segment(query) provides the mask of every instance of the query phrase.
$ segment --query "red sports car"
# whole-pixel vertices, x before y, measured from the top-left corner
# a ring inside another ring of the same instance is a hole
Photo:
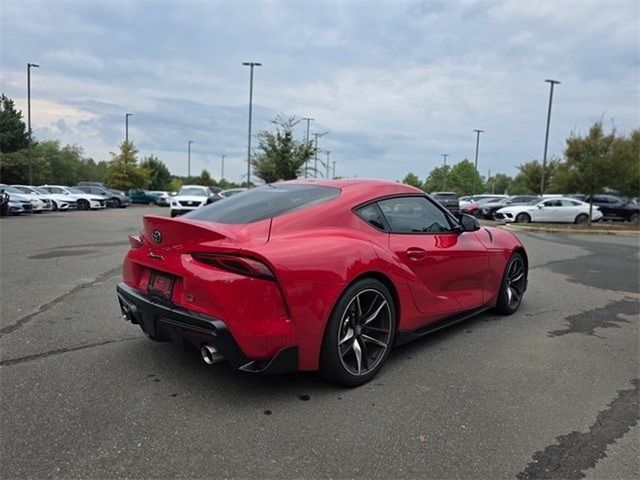
[[[124,318],[140,326],[149,337],[158,340],[174,340],[199,350],[205,362],[212,363],[224,357],[233,367],[249,372],[321,371],[326,377],[346,385],[361,385],[377,375],[392,347],[492,308],[505,315],[517,311],[527,285],[528,259],[521,242],[505,229],[480,227],[475,218],[463,215],[459,221],[422,191],[399,182],[351,179],[333,181],[291,181],[265,185],[206,206],[179,218],[147,215],[139,235],[129,237],[131,246],[123,265],[123,281],[116,289]]]

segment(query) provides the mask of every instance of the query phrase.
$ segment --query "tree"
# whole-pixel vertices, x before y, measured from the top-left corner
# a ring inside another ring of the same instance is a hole
[[[402,181],[402,183],[406,184],[422,189],[422,183],[416,174],[415,174],[411,172],[406,175]]]
[[[598,193],[611,182],[611,174],[615,174],[614,145],[616,143],[615,130],[608,134],[605,133],[601,122],[596,122],[584,137],[573,134],[566,140],[565,164],[562,168],[562,181],[564,188],[570,188],[574,190],[591,196]],[[591,200],[590,205],[589,225],[591,222],[591,214],[593,206]]]
[[[445,166],[439,166],[432,169],[426,179],[423,185],[423,190],[427,192],[442,191],[448,188],[448,178],[450,174],[451,168],[450,164]]]
[[[482,190],[484,183],[482,176],[477,172],[472,162],[467,159],[465,159],[452,166],[447,182],[447,190],[455,191],[459,196],[472,194],[473,192],[478,193]]]
[[[628,136],[616,138],[612,146],[611,172],[609,175],[609,187],[615,190],[622,195],[629,197],[638,197],[640,194],[640,129],[634,129]]]
[[[117,155],[111,152],[112,158],[108,168],[107,183],[109,187],[121,190],[127,190],[135,188],[144,188],[148,182],[147,172],[138,166],[137,155],[137,151],[132,142],[125,141],[120,144],[120,151]]]
[[[171,178],[171,173],[163,162],[153,155],[150,155],[142,160],[139,167],[146,170],[149,180],[148,188],[151,190],[158,190],[163,191],[168,189]]]
[[[542,175],[542,165],[538,160],[534,160],[517,166],[521,176],[520,180],[521,184],[526,188],[526,194],[535,194],[540,192],[541,179]],[[557,187],[554,182],[555,178],[554,178],[559,162],[556,160],[552,160],[547,163],[545,171],[545,192],[554,192]]]
[[[488,192],[499,194],[506,194],[508,191],[510,194],[510,187],[513,181],[511,177],[505,174],[498,173],[493,176],[487,179],[484,189],[487,193]]]
[[[296,140],[293,135],[293,128],[300,122],[293,117],[285,118],[278,116],[272,122],[275,126],[275,132],[263,131],[258,134],[259,144],[258,148],[261,152],[251,160],[255,175],[266,183],[270,183],[280,180],[288,180],[297,178],[306,163],[312,157],[313,149],[311,142],[301,141]]]
[[[22,113],[16,110],[14,104],[13,100],[1,93],[0,98],[0,152],[5,153],[12,153],[28,147],[28,135],[25,124],[22,119]]]
[[[173,178],[169,183],[168,190],[171,192],[179,192],[182,186],[182,180],[181,180],[177,178]]]
[[[194,178],[194,182],[200,185],[209,186],[216,186],[216,183],[212,178],[208,170],[204,169],[203,169],[199,177]]]

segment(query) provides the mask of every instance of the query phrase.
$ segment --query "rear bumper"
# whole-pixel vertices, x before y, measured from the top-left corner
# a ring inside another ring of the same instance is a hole
[[[213,345],[225,358],[233,368],[254,373],[284,373],[298,370],[298,347],[294,346],[282,349],[272,358],[266,361],[253,360],[245,355],[224,322],[216,318],[179,307],[149,296],[139,290],[133,288],[121,282],[117,287],[117,295],[124,318],[140,326],[145,333],[156,340],[170,340],[185,345],[190,344],[197,349],[206,344]]]

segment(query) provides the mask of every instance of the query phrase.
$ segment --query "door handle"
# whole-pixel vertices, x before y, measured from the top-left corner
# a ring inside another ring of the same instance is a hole
[[[423,250],[424,249],[418,248],[413,247],[408,249],[407,249],[406,253],[409,259],[416,261],[425,258],[427,255],[427,251]]]

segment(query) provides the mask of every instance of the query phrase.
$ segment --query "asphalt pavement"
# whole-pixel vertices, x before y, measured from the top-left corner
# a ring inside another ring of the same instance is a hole
[[[381,373],[370,385],[344,390],[311,373],[261,377],[230,370],[224,362],[208,368],[197,356],[169,343],[156,343],[146,339],[138,328],[122,321],[115,294],[128,234],[135,231],[145,213],[168,214],[166,209],[146,206],[96,212],[69,212],[0,219],[0,476],[4,478],[430,478],[636,478],[640,476],[639,376],[639,237],[531,233],[518,234],[528,250],[531,265],[528,291],[519,312],[506,318],[489,313],[394,350]]]

